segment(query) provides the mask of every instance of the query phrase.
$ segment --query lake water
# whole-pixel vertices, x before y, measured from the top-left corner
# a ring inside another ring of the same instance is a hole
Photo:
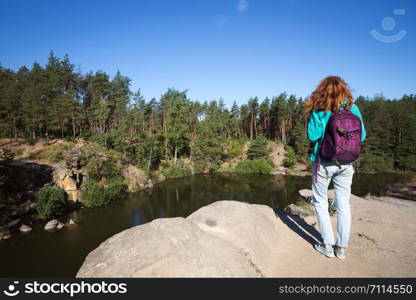
[[[15,233],[11,239],[4,241],[0,241],[0,277],[74,277],[86,256],[91,251],[106,239],[127,228],[148,222],[156,218],[186,216],[203,206],[219,200],[234,200],[267,205],[273,208],[283,208],[289,204],[297,201],[299,189],[310,188],[311,178],[294,176],[245,174],[208,174],[167,180],[151,188],[136,194],[131,194],[125,199],[113,202],[108,206],[96,208],[83,208],[59,220],[66,221],[70,217],[80,224],[64,227],[61,231],[49,232],[43,230],[43,224],[34,224],[32,232],[25,234]],[[409,177],[390,174],[361,174],[354,177],[352,192],[357,195],[363,196],[369,193],[376,194],[383,193],[387,184],[406,181]]]

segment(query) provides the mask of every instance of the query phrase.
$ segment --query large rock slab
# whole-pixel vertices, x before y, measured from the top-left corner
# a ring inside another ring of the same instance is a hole
[[[255,205],[234,201],[219,201],[197,210],[187,218],[167,218],[157,219],[149,223],[128,229],[108,239],[88,255],[78,273],[76,277],[259,277],[271,275],[272,271],[270,266],[274,260],[274,254],[279,242],[277,234],[277,218],[271,208],[261,205]]]
[[[76,277],[257,277],[255,269],[251,267],[249,262],[241,251],[235,247],[229,242],[215,237],[205,232],[191,222],[183,218],[173,218],[169,219],[157,219],[149,223],[131,228],[116,235],[107,240],[87,256],[85,261]]]
[[[279,242],[279,238],[277,234],[277,217],[270,207],[263,205],[251,204],[234,201],[219,201],[201,208],[192,214],[187,218],[204,230],[212,235],[231,242],[235,246],[243,251],[256,267],[266,276],[271,273],[273,264],[270,263],[274,260],[273,254]]]

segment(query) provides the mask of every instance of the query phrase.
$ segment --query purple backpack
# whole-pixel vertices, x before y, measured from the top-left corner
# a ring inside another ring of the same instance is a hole
[[[361,152],[361,138],[362,130],[360,118],[348,110],[343,110],[331,114],[326,129],[323,139],[320,146],[319,154],[323,159],[336,162],[338,165],[343,164],[351,163],[358,159]]]

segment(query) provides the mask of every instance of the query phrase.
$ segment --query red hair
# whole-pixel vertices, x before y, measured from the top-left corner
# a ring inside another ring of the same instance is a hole
[[[321,81],[315,91],[310,95],[308,99],[305,103],[307,113],[311,113],[312,110],[329,111],[338,111],[340,107],[344,105],[344,99],[348,100],[345,106],[345,110],[349,110],[353,103],[351,92],[348,86],[342,78],[337,76],[328,76]]]

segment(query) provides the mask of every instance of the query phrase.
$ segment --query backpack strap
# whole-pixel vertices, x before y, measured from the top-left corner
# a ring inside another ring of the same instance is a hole
[[[317,156],[315,160],[315,163],[312,170],[312,176],[313,182],[317,183],[317,175],[320,168],[320,149],[322,144],[323,138],[322,136],[318,141],[319,144],[318,145],[317,153],[316,154]]]

